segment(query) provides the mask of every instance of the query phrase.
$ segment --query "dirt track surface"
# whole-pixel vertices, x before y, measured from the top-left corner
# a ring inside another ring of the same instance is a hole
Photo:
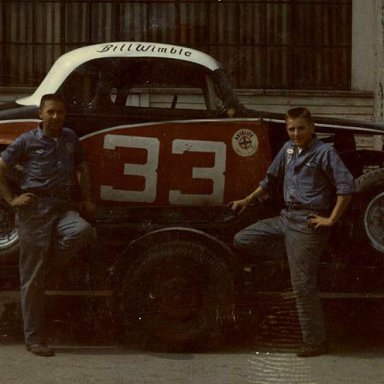
[[[305,359],[296,357],[294,351],[301,336],[292,302],[282,303],[266,314],[263,323],[257,328],[253,317],[239,319],[237,333],[229,335],[221,344],[209,352],[191,353],[166,353],[149,349],[138,340],[134,340],[125,347],[118,347],[117,338],[109,334],[111,323],[107,316],[95,316],[95,312],[82,311],[84,303],[72,303],[70,312],[68,302],[49,303],[48,330],[50,343],[56,349],[56,356],[48,358],[35,356],[26,351],[22,343],[21,322],[17,305],[4,305],[0,326],[0,384],[105,384],[269,384],[355,384],[380,384],[384,382],[384,325],[383,321],[384,305],[382,301],[376,302],[326,301],[324,305],[331,350],[329,355]]]
[[[203,383],[212,384],[242,384],[246,383],[259,384],[273,383],[302,384],[383,383],[384,367],[382,363],[384,350],[337,352],[330,355],[313,358],[301,359],[290,353],[243,351],[193,354],[183,353],[179,354],[153,353],[131,349],[121,349],[114,347],[56,347],[56,357],[47,358],[37,357],[27,352],[22,345],[0,345],[1,384],[58,384],[89,383],[128,384],[193,384]]]

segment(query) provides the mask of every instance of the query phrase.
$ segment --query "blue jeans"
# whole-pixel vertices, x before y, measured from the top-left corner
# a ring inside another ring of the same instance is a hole
[[[80,216],[67,202],[50,198],[39,198],[36,204],[18,209],[17,216],[20,239],[20,258],[19,262],[20,278],[21,306],[24,324],[25,343],[32,344],[44,342],[44,304],[45,280],[48,264],[52,262],[52,258],[59,258],[60,262],[68,259],[92,240],[93,232],[91,225]]]
[[[305,210],[289,210],[284,209],[279,216],[259,221],[237,233],[234,238],[234,248],[250,251],[267,236],[275,236],[284,238],[290,273],[291,283],[296,302],[296,306],[300,322],[303,341],[308,344],[320,343],[326,339],[323,313],[317,283],[317,276],[319,259],[328,241],[330,230],[324,227],[315,230],[307,226],[307,216],[316,212]]]

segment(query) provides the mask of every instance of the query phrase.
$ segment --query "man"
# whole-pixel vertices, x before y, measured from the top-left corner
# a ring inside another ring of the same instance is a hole
[[[267,171],[266,177],[261,181],[257,189],[246,198],[229,203],[232,209],[240,214],[253,201],[262,197],[278,179],[282,178],[284,182],[284,198],[286,206],[279,216],[260,221],[244,229],[234,236],[234,246],[238,249],[250,250],[266,236],[279,236],[284,239],[290,272],[291,283],[295,298],[304,343],[297,355],[301,357],[317,356],[328,352],[322,309],[317,284],[317,270],[320,257],[328,240],[330,229],[341,217],[349,202],[354,191],[354,179],[333,147],[318,140],[314,134],[314,126],[309,110],[305,108],[293,108],[286,115],[286,127],[290,140],[284,144]]]
[[[74,132],[63,126],[65,118],[65,103],[59,95],[49,94],[42,97],[39,112],[42,121],[37,128],[21,135],[0,154],[0,192],[5,201],[16,209],[20,240],[20,280],[21,302],[26,348],[34,354],[42,356],[52,356],[55,352],[45,342],[43,321],[44,317],[44,300],[45,278],[49,264],[54,256],[62,260],[69,258],[91,241],[93,234],[92,226],[79,215],[72,202],[72,194],[75,186],[79,184],[83,199],[80,207],[91,216],[95,208],[91,195],[90,180],[79,141]],[[6,176],[9,168],[18,164],[22,166],[22,174],[20,184],[21,193],[17,194],[11,189]]]

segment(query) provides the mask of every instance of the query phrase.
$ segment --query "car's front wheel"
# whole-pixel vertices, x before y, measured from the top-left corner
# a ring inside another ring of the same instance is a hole
[[[177,240],[153,245],[146,249],[134,263],[126,275],[120,291],[124,325],[128,331],[138,332],[146,340],[167,350],[206,349],[219,340],[223,326],[233,313],[234,293],[234,283],[228,266],[220,256],[204,245],[186,240]]]

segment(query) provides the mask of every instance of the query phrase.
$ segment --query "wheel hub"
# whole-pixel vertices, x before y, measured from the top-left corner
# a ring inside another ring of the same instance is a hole
[[[169,280],[160,285],[156,291],[152,293],[154,300],[157,300],[157,305],[160,312],[169,319],[184,320],[191,316],[196,310],[198,302],[198,289],[190,282],[184,279],[178,278]]]
[[[365,212],[364,217],[364,226],[368,237],[373,247],[380,252],[384,252],[384,192],[383,192],[373,198],[368,205]]]

